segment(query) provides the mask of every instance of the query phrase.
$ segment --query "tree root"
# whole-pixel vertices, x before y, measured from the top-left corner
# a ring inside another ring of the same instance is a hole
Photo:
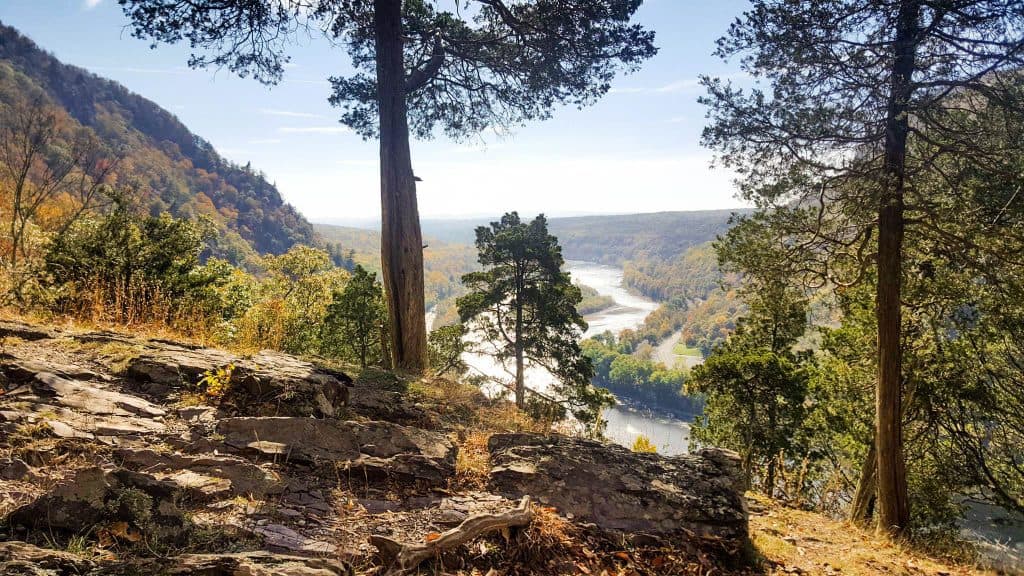
[[[466,519],[458,526],[425,543],[401,543],[383,536],[375,535],[369,538],[370,543],[379,549],[386,570],[384,576],[401,576],[414,570],[423,562],[438,555],[444,550],[456,547],[482,535],[499,530],[506,530],[511,527],[522,527],[527,525],[533,520],[529,496],[524,496],[516,508],[500,514],[479,514]]]

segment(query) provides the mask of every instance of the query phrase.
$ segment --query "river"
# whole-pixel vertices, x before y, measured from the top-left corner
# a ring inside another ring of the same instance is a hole
[[[594,288],[599,294],[611,297],[616,302],[613,306],[584,317],[589,326],[583,337],[589,337],[607,330],[617,333],[621,330],[638,327],[649,314],[659,306],[656,302],[628,292],[623,285],[623,271],[616,267],[579,261],[568,261],[566,266],[574,281]],[[605,410],[603,415],[607,423],[605,434],[612,441],[630,447],[639,435],[647,436],[661,454],[672,455],[685,453],[688,447],[690,426],[688,422],[675,418],[658,416],[646,410],[624,404]],[[473,372],[510,380],[511,376],[508,371],[487,354],[467,354],[463,357]],[[529,387],[542,391],[548,389],[552,378],[545,370],[535,367],[527,367],[525,374],[526,383]]]

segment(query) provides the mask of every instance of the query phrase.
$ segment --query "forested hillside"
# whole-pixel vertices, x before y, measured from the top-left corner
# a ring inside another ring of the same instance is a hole
[[[732,210],[712,210],[704,211],[666,212],[642,214],[588,216],[550,219],[551,233],[559,238],[566,258],[622,266],[625,262],[642,259],[658,262],[668,261],[684,253],[688,248],[712,240],[726,231]]]
[[[249,258],[252,252],[281,254],[296,243],[312,244],[315,238],[312,226],[293,207],[285,203],[275,186],[251,166],[238,166],[222,158],[210,144],[184,126],[173,114],[118,84],[77,67],[64,64],[14,29],[0,23],[0,121],[9,122],[16,108],[38,106],[60,110],[68,132],[96,138],[106,157],[115,162],[118,187],[128,192],[129,200],[140,213],[155,215],[165,212],[184,218],[207,216],[218,229],[214,252],[238,263]]]
[[[465,292],[461,283],[461,275],[478,268],[476,248],[469,243],[445,242],[429,236],[425,238],[424,259],[425,301],[428,308],[439,305],[439,309],[435,311],[444,324],[455,321],[453,299]],[[338,246],[351,251],[350,256],[355,262],[373,271],[380,271],[380,232],[375,230],[325,224],[314,224],[317,235],[331,245]]]

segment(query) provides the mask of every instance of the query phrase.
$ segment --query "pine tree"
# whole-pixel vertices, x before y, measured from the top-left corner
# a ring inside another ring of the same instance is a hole
[[[757,0],[718,43],[717,53],[724,58],[739,57],[742,68],[761,84],[745,91],[720,80],[704,79],[711,121],[704,134],[704,143],[720,152],[722,162],[739,172],[743,194],[760,206],[810,206],[811,215],[789,223],[807,233],[790,250],[816,255],[801,272],[827,282],[846,285],[864,280],[867,269],[874,268],[877,327],[876,447],[879,529],[891,533],[903,532],[909,519],[902,427],[901,299],[904,281],[904,235],[928,220],[918,220],[912,212],[928,209],[929,200],[918,185],[921,176],[945,158],[986,168],[991,158],[985,141],[955,114],[1001,102],[1017,83],[1024,56],[1024,7],[1018,0],[893,1],[855,0]],[[836,274],[853,267],[853,277]]]
[[[488,349],[501,363],[513,359],[515,378],[514,390],[517,407],[524,408],[527,400],[524,373],[527,361],[544,368],[558,380],[552,392],[557,399],[564,402],[579,420],[596,423],[601,408],[610,402],[610,394],[590,385],[595,370],[580,348],[579,339],[587,325],[576,309],[582,297],[579,287],[572,283],[568,273],[562,271],[564,261],[556,238],[548,233],[546,217],[540,215],[529,223],[522,222],[516,212],[504,214],[501,220],[476,229],[476,245],[483,270],[463,275],[462,280],[470,292],[456,301],[461,319],[491,345]]]

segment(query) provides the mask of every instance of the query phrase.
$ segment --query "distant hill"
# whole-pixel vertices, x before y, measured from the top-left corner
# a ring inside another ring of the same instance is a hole
[[[239,166],[222,158],[207,141],[194,134],[171,113],[121,85],[74,66],[64,64],[13,28],[0,23],[0,111],[16,98],[34,98],[40,91],[52,105],[66,112],[73,122],[92,131],[112,150],[122,150],[125,156],[118,173],[120,182],[130,182],[135,191],[133,199],[141,211],[156,214],[167,212],[179,217],[209,216],[221,231],[216,250],[235,261],[247,258],[246,252],[282,253],[296,243],[314,244],[316,236],[310,223],[291,206],[285,203],[275,186],[267,181],[263,174],[247,165]]]
[[[549,218],[549,231],[559,239],[565,258],[617,265],[640,259],[668,261],[680,256],[689,248],[713,240],[728,229],[728,219],[735,211],[743,214],[746,210],[707,210],[703,211],[682,211],[620,215],[599,215]],[[425,219],[422,224],[425,235],[447,242],[473,244],[475,237],[475,228],[498,219],[497,215],[492,218],[437,220]]]
[[[644,214],[588,216],[550,219],[549,228],[552,234],[558,237],[565,256],[569,259],[590,261],[622,266],[626,262],[642,259],[658,261],[669,261],[683,254],[690,248],[714,239],[728,229],[728,219],[735,210],[709,210],[648,213]]]
[[[470,244],[457,242],[448,242],[429,235],[425,237],[424,264],[426,305],[429,307],[446,302],[447,307],[451,308],[451,299],[464,293],[464,289],[461,283],[461,275],[478,268],[476,248]],[[339,245],[352,252],[352,259],[369,270],[380,271],[380,234],[378,230],[323,224],[314,224],[315,229],[320,238],[332,245]]]

